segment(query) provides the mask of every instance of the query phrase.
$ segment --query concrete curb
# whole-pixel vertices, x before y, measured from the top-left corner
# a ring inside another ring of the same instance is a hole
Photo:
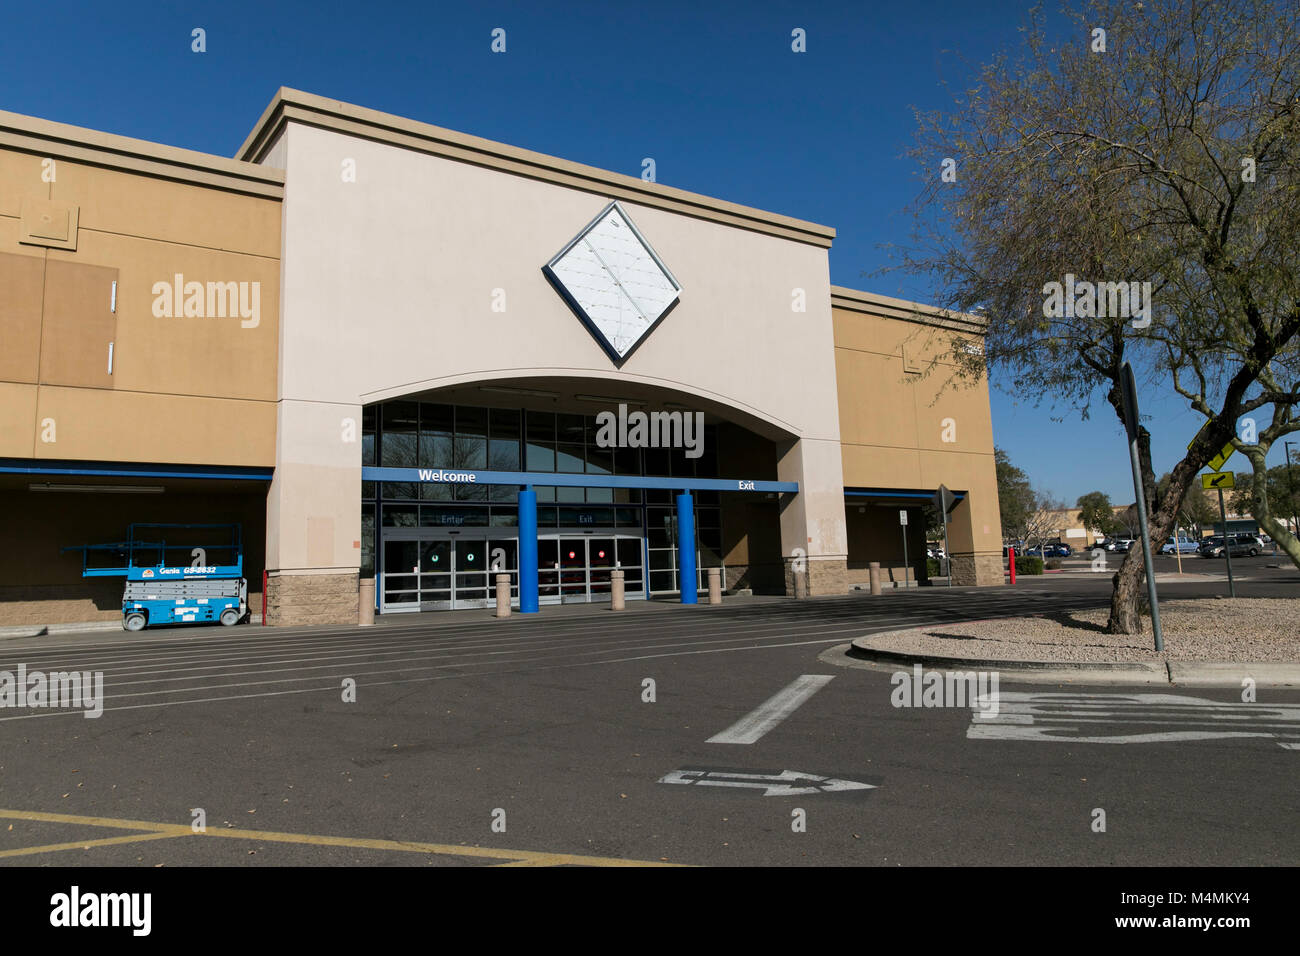
[[[1154,683],[1210,687],[1241,687],[1243,679],[1250,678],[1260,687],[1300,687],[1300,663],[1288,662],[1241,663],[1235,662],[1179,662],[1029,661],[966,658],[919,654],[874,647],[868,636],[855,639],[846,647],[845,656],[856,660],[878,664],[931,667],[935,669],[996,670],[1008,681],[1040,682],[1105,683],[1111,684]]]
[[[102,620],[95,621],[44,625],[24,625],[0,627],[0,640],[70,635],[95,632],[124,631],[120,617],[108,621]],[[248,624],[260,625],[261,613],[251,614]]]

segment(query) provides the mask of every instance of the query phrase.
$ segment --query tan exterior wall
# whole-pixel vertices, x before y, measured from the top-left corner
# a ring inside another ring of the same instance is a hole
[[[273,466],[279,329],[280,175],[274,170],[0,112],[0,335],[6,344],[0,362],[0,457]],[[185,318],[183,301],[172,318],[154,315],[155,283],[174,283],[176,275],[205,284],[209,282],[239,282],[259,284],[260,316],[256,324],[239,316]],[[44,236],[40,217],[53,214],[70,235]],[[112,282],[117,281],[116,310],[112,309]]]
[[[963,383],[954,379],[955,364],[944,356],[952,350],[954,339],[979,346],[979,322],[971,317],[950,317],[934,309],[836,287],[833,306],[844,485],[853,488],[936,489],[940,484],[968,494],[950,516],[949,545],[958,569],[957,583],[1001,585],[1001,534],[987,381]],[[894,548],[901,552],[901,538]]]

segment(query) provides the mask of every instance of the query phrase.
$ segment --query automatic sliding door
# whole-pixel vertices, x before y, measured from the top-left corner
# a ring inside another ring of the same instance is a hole
[[[419,540],[419,564],[420,606],[421,610],[444,609],[452,607],[452,546],[449,540]]]
[[[487,542],[481,539],[464,540],[457,538],[452,542],[454,550],[454,604],[458,607],[473,607],[486,606],[488,598],[488,565]]]
[[[590,601],[609,601],[611,594],[611,580],[610,573],[613,569],[616,561],[615,542],[614,538],[591,538],[587,540],[589,557]]]
[[[589,600],[587,568],[586,538],[561,538],[559,542],[560,560],[560,590],[562,603],[585,602]]]

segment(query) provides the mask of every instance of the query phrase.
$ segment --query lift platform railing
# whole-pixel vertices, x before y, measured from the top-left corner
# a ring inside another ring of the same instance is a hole
[[[241,528],[239,524],[180,524],[134,523],[129,526],[127,540],[118,542],[70,546],[61,550],[82,552],[82,577],[124,577],[131,581],[239,578],[243,575]]]

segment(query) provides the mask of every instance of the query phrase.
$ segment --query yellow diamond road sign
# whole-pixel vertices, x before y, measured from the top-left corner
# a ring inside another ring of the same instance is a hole
[[[1234,447],[1230,441],[1206,466],[1211,471],[1218,472],[1235,451]],[[1188,445],[1189,450],[1209,423],[1207,422]]]
[[[1200,476],[1203,489],[1235,489],[1235,474],[1228,472],[1223,473],[1205,474]]]
[[[1215,458],[1208,462],[1207,466],[1211,471],[1218,472],[1234,452],[1234,446],[1229,442],[1220,452]]]

